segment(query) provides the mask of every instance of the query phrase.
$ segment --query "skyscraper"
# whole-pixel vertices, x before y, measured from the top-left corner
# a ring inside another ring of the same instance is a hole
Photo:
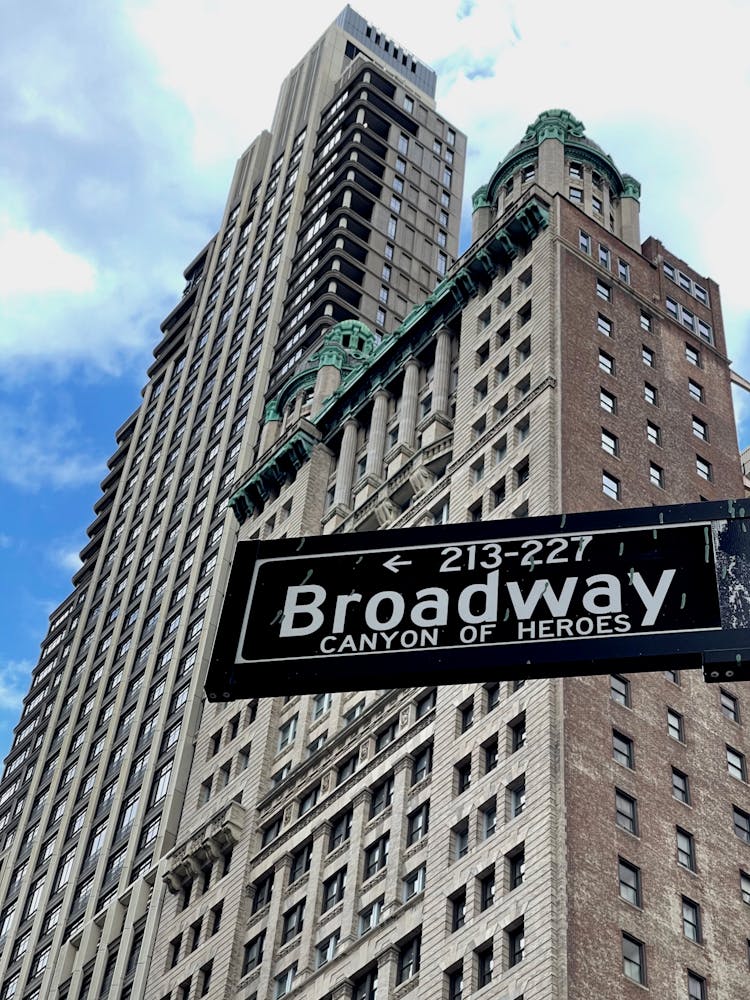
[[[207,704],[200,690],[237,527],[242,538],[382,528],[739,495],[742,489],[718,288],[652,239],[639,241],[639,184],[621,172],[567,111],[543,112],[474,197],[474,245],[454,264],[464,140],[432,107],[430,72],[347,9],[284,85],[272,131],[255,141],[238,165],[220,233],[188,268],[186,296],[166,321],[142,407],[121,429],[74,594],[54,616],[0,789],[3,831],[0,1000],[34,997],[302,997],[313,1000],[503,996],[509,1000],[636,995],[645,984],[658,996],[703,1000],[742,996],[746,988],[750,878],[750,797],[746,780],[746,699],[739,684],[711,688],[677,661],[664,674],[476,684]]]
[[[371,325],[375,342],[390,333],[446,272],[457,253],[466,139],[434,109],[435,73],[348,7],[283,83],[271,129],[256,138],[237,164],[220,229],[187,267],[183,299],[165,319],[139,409],[121,425],[72,594],[53,615],[0,786],[2,865],[0,872],[0,995],[4,997],[143,997],[162,902],[161,858],[174,846],[203,699],[200,666],[210,642],[220,595],[215,582],[233,547],[234,524],[226,508],[237,469],[251,464],[266,403],[319,346],[329,325],[355,318]]]
[[[293,996],[314,1000],[374,1000],[404,996],[457,1000],[484,995],[519,1000],[635,995],[646,985],[658,996],[698,1000],[742,996],[747,982],[750,822],[744,694],[740,683],[710,687],[676,658],[663,672],[447,686],[281,698],[205,706],[175,846],[163,861],[167,897],[154,947],[148,997],[199,995],[207,981],[244,999]],[[245,539],[492,519],[742,495],[742,479],[733,414],[718,287],[651,238],[640,243],[638,182],[621,172],[568,111],[542,112],[474,197],[474,242],[428,298],[379,343],[365,323],[345,320],[326,331],[323,347],[269,401],[258,459],[237,481],[231,502]],[[218,932],[209,918],[218,906],[223,914]]]

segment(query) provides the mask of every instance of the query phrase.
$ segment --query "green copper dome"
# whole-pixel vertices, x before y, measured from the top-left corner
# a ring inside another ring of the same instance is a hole
[[[496,168],[489,182],[476,191],[473,199],[475,208],[496,203],[498,191],[517,170],[536,162],[538,155],[538,147],[546,139],[556,139],[564,144],[566,156],[585,161],[606,177],[616,196],[639,198],[640,186],[634,178],[621,174],[611,157],[601,147],[586,136],[583,123],[565,109],[550,109],[542,112],[526,130],[520,142],[514,146]]]

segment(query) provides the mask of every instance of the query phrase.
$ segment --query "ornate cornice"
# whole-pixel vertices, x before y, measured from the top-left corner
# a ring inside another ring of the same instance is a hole
[[[337,434],[345,418],[366,404],[375,391],[402,371],[407,359],[428,344],[441,329],[454,323],[469,302],[492,283],[500,268],[510,265],[522,248],[549,224],[549,207],[533,194],[513,216],[497,224],[458,261],[453,269],[424,302],[414,308],[391,335],[377,344],[374,336],[364,324],[352,320],[338,324],[326,333],[327,345],[337,344],[358,362],[344,373],[340,384],[319,410],[305,421],[313,433],[298,432],[277,447],[261,468],[254,471],[228,502],[241,523],[257,511],[261,511],[266,502],[309,456],[316,441],[327,442]]]
[[[238,843],[245,824],[245,808],[233,799],[224,808],[212,816],[204,826],[193,834],[187,841],[173,849],[167,857],[168,868],[163,877],[171,893],[178,893],[182,886],[191,881],[207,865],[218,859]]]

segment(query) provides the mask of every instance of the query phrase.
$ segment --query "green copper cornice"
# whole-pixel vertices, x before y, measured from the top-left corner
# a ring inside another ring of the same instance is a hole
[[[353,320],[338,324],[326,333],[326,345],[312,359],[318,362],[327,347],[339,344],[348,356],[339,387],[326,399],[318,412],[306,418],[303,427],[273,448],[270,455],[257,470],[250,472],[243,486],[238,489],[229,502],[240,523],[262,509],[267,501],[275,496],[283,483],[294,476],[307,459],[316,443],[331,441],[339,431],[344,421],[365,406],[378,388],[388,384],[405,366],[409,358],[418,353],[445,327],[455,322],[468,303],[490,285],[501,268],[509,266],[523,248],[550,224],[548,205],[532,195],[512,217],[490,229],[460,260],[454,270],[442,280],[424,302],[414,308],[394,331],[380,342],[365,325]],[[318,363],[292,377],[267,409],[267,413],[281,413],[280,404],[292,397],[307,378],[314,385]]]
[[[491,204],[487,197],[488,188],[487,185],[483,185],[476,190],[472,196],[472,210],[475,211],[484,207],[489,207]]]
[[[304,430],[298,429],[293,436],[279,446],[272,455],[244,484],[229,500],[229,505],[241,524],[255,512],[262,510],[268,500],[274,497],[286,481],[293,478],[309,457],[317,441],[316,437]]]
[[[622,196],[639,200],[641,193],[641,185],[635,178],[630,175],[624,174],[622,177],[624,185]]]
[[[566,155],[588,163],[605,176],[616,195],[636,196],[626,192],[625,177],[620,173],[611,157],[594,142],[586,137],[583,123],[565,109],[551,109],[541,113],[533,123],[528,126],[520,143],[516,145],[498,165],[487,185],[480,189],[489,204],[494,205],[497,201],[499,190],[519,169],[537,163],[539,146],[547,139],[554,139],[563,143]]]
[[[274,398],[269,401],[266,405],[264,413],[264,423],[281,420],[281,412],[278,405],[278,399]]]

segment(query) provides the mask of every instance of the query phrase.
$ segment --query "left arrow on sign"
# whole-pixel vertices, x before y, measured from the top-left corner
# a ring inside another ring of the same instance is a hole
[[[384,567],[394,573],[398,573],[401,566],[406,566],[412,564],[410,560],[401,560],[399,555],[395,555],[384,563]]]

